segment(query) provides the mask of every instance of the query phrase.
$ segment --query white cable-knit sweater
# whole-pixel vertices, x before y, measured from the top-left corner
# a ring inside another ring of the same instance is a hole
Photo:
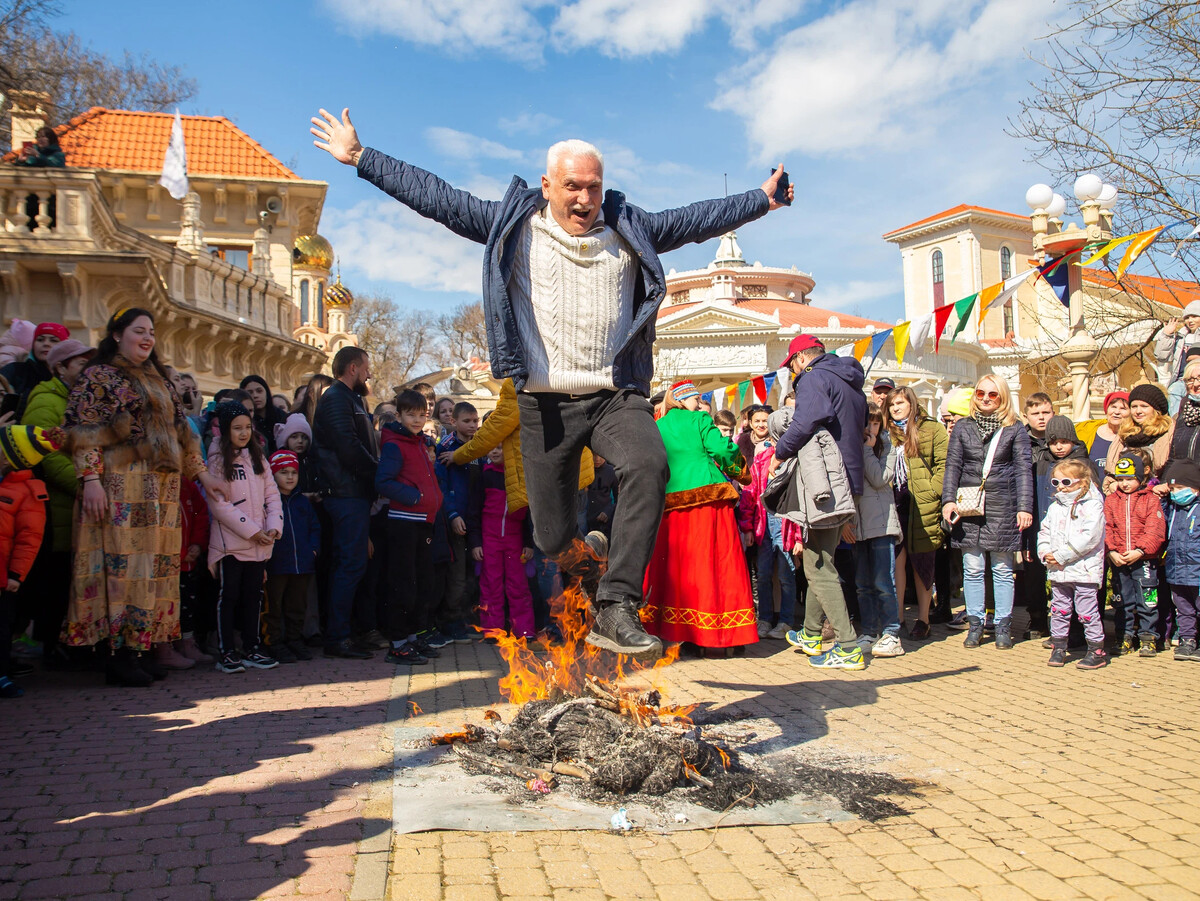
[[[517,328],[530,373],[524,391],[581,394],[614,388],[613,361],[631,325],[637,260],[615,230],[603,224],[602,214],[595,227],[583,236],[572,236],[563,229],[546,208],[531,215],[521,228],[508,289],[516,315]]]

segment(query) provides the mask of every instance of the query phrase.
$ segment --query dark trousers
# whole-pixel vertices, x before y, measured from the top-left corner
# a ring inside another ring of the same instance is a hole
[[[1016,570],[1015,574],[1017,595],[1022,598],[1030,619],[1030,628],[1045,632],[1048,626],[1047,572],[1045,565],[1039,559],[1026,559],[1021,567]]]
[[[327,644],[334,644],[350,637],[352,612],[359,585],[366,571],[368,559],[368,545],[371,502],[365,499],[328,497],[322,502],[329,515],[332,537],[327,618],[325,640]]]
[[[1177,586],[1171,585],[1171,595],[1175,610],[1175,617],[1180,639],[1197,639],[1197,613],[1199,589],[1192,585]]]
[[[961,552],[944,544],[936,551],[935,566],[936,609],[941,617],[948,620],[951,615],[951,606],[955,588],[955,575],[961,576],[962,569]]]
[[[0,676],[8,676],[11,666],[11,648],[13,636],[13,624],[16,616],[17,600],[17,594],[6,591],[0,591]]]
[[[217,604],[218,638],[220,652],[224,654],[235,649],[234,634],[236,630],[240,634],[243,652],[248,655],[259,647],[260,622],[266,561],[242,562],[231,556],[225,556],[219,563],[219,587]]]
[[[1157,639],[1159,620],[1158,577],[1157,567],[1154,563],[1144,561],[1133,565],[1110,567],[1114,582],[1114,608],[1115,637],[1119,640],[1128,635],[1148,636]]]
[[[23,584],[20,606],[28,605],[23,622],[33,619],[33,639],[43,643],[46,652],[50,651],[58,641],[66,614],[72,576],[71,551],[56,551],[52,550],[53,536],[52,530],[47,523],[46,538],[31,570]]]
[[[465,534],[461,536],[450,532],[449,542],[453,557],[446,571],[446,586],[438,619],[439,625],[448,626],[454,623],[466,623],[470,616],[476,589],[475,563],[470,554]]]
[[[286,643],[302,641],[310,585],[313,573],[297,574],[268,574],[266,585],[266,602],[263,614],[263,640],[269,646],[276,646]]]
[[[652,553],[664,507],[668,469],[666,453],[648,400],[633,390],[603,391],[580,397],[553,393],[519,394],[521,441],[526,475],[526,486],[536,545],[553,558],[567,550],[579,536],[576,499],[582,450],[586,445],[614,466],[620,500],[614,512],[610,550],[606,570],[597,589],[596,601],[634,600],[639,605],[645,603],[642,592],[645,571]]]
[[[432,611],[430,605],[434,597],[434,568],[432,556],[433,525],[390,518],[387,523],[387,578],[384,586],[387,598],[385,623],[388,641],[399,641],[426,630],[430,624]]]
[[[353,616],[353,632],[357,634],[385,628],[387,604],[386,574],[388,570],[388,539],[387,534],[388,512],[386,507],[370,518],[369,537],[373,551],[368,560],[367,567],[355,600]]]
[[[197,614],[200,603],[202,564],[198,561],[193,569],[180,572],[180,627],[183,634],[193,633],[196,629]]]

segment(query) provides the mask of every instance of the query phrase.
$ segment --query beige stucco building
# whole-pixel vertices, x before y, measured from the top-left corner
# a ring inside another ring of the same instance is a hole
[[[67,158],[67,168],[34,168],[19,164],[10,152],[0,166],[0,319],[6,327],[13,318],[60,321],[78,338],[96,344],[111,313],[126,306],[143,306],[154,312],[160,357],[180,369],[194,373],[206,394],[230,385],[251,372],[263,375],[276,391],[288,392],[310,374],[327,369],[329,355],[355,340],[344,320],[351,293],[332,276],[333,250],[317,232],[328,184],[299,177],[225,117],[183,116],[190,194],[177,202],[158,184],[174,118],[166,114],[95,108],[56,129]],[[48,116],[42,98],[22,96],[11,105],[14,147],[29,139]]]

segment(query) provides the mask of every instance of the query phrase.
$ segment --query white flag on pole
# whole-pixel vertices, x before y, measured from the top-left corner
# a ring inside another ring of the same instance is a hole
[[[189,186],[187,175],[185,143],[181,117],[177,108],[164,161],[162,174],[158,183],[167,189],[172,198],[179,200],[186,196]]]

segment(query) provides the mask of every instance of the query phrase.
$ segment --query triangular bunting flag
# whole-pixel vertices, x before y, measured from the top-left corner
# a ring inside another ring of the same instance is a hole
[[[726,388],[724,392],[725,404],[725,408],[735,412],[735,414],[739,410],[735,407],[737,387],[735,384]]]
[[[763,375],[752,379],[752,384],[755,396],[760,404],[766,403],[768,390]]]
[[[1032,275],[1038,273],[1038,269],[1034,268],[1010,277],[1003,282],[989,288],[985,292],[990,293],[994,287],[1000,289],[994,296],[990,296],[986,303],[983,302],[983,292],[981,298],[978,322],[981,329],[984,317],[990,312],[991,307],[1003,307],[1015,294],[1022,284]]]
[[[853,344],[853,357],[860,362],[861,362],[871,345],[872,341],[872,336],[867,336]]]
[[[1176,248],[1171,255],[1173,257],[1177,257],[1184,243],[1200,235],[1200,225],[1197,225],[1192,231],[1178,242]]]
[[[949,317],[955,308],[955,304],[949,304],[941,307],[935,308],[932,314],[934,325],[935,347],[935,353],[937,353],[940,345],[940,339],[946,327]]]
[[[775,382],[777,378],[777,373],[767,373],[763,378],[768,398],[769,398]]]
[[[877,333],[871,338],[870,352],[873,359],[877,358],[879,352],[883,347],[887,340],[893,334],[893,329],[890,328]]]
[[[780,368],[776,374],[776,380],[779,386],[779,399],[778,406],[782,407],[784,400],[790,391],[792,386],[792,373],[790,369],[786,368]]]
[[[711,405],[713,398],[713,392],[709,391],[701,394],[701,398],[703,402]]]
[[[1112,239],[1103,245],[1090,257],[1086,260],[1082,261],[1080,265],[1085,267],[1103,258],[1113,250],[1125,243],[1137,237],[1137,235],[1130,235]]]
[[[909,347],[920,357],[924,352],[934,324],[934,315],[930,313],[911,321],[911,329],[909,333]]]
[[[1131,264],[1150,246],[1166,226],[1160,226],[1140,233],[1136,235],[1124,255],[1117,269],[1116,278],[1120,279]]]
[[[908,336],[912,322],[905,322],[897,325],[893,329],[893,337],[896,360],[898,366],[902,366],[904,357],[908,344]]]
[[[988,286],[979,293],[978,304],[978,322],[980,326],[990,306],[1000,295],[1004,289],[1004,282]]]
[[[738,409],[739,414],[748,404],[749,396],[752,388],[750,380],[748,380],[739,383],[737,387]]]
[[[951,337],[951,343],[953,343],[957,337],[964,329],[968,321],[973,307],[981,294],[977,293],[968,297],[961,299],[954,304],[954,308],[957,315],[958,321],[957,325]]]

